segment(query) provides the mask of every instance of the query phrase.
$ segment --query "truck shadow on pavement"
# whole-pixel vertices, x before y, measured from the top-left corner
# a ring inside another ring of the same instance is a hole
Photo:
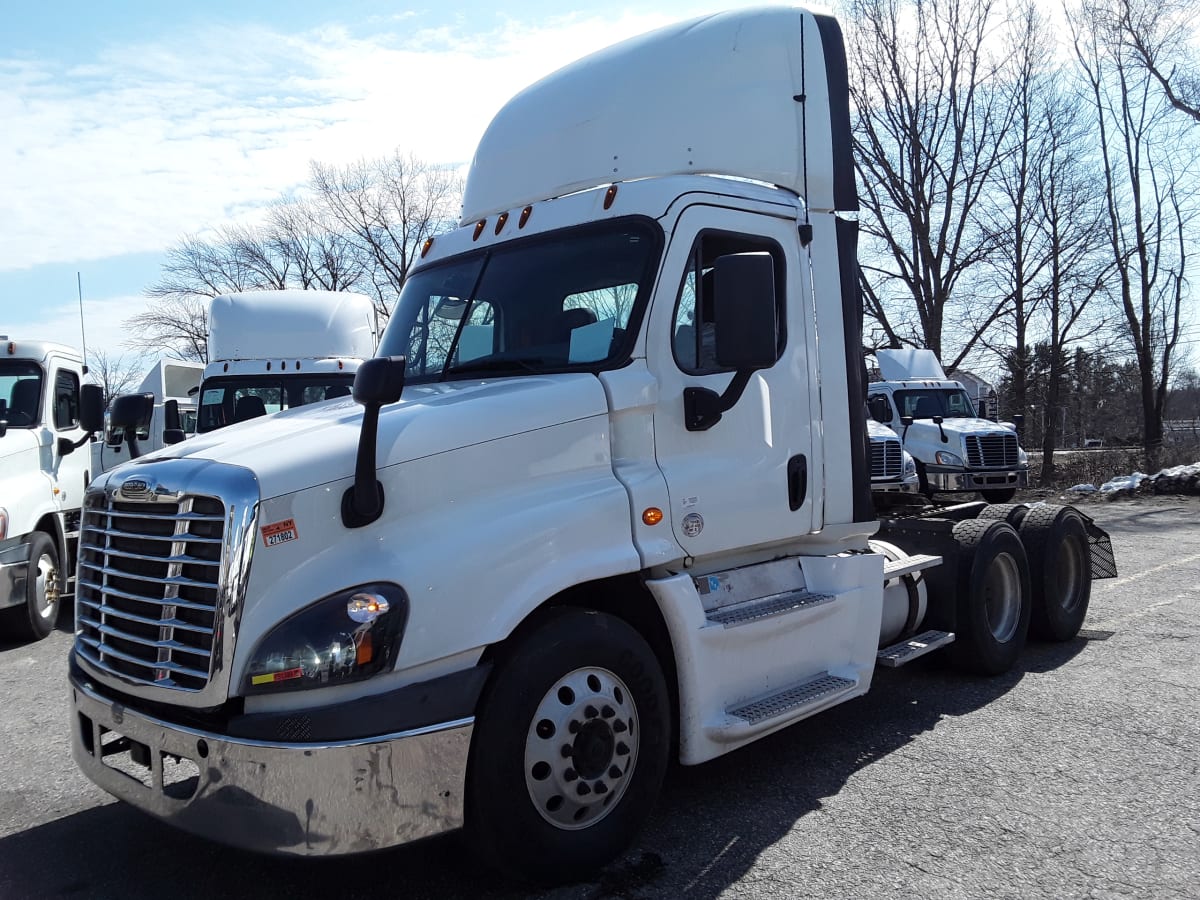
[[[1017,669],[993,679],[964,677],[933,660],[921,660],[898,671],[879,670],[870,693],[712,762],[696,767],[673,767],[654,815],[630,852],[591,880],[543,892],[508,880],[475,863],[457,834],[370,855],[326,860],[282,859],[254,855],[191,837],[122,804],[106,804],[0,839],[0,895],[8,900],[51,897],[118,898],[186,898],[333,896],[345,900],[393,895],[448,898],[581,898],[716,897],[751,871],[761,853],[779,841],[805,817],[821,809],[824,798],[836,796],[852,775],[906,746],[943,719],[975,712],[1010,691],[1026,674],[1052,671],[1086,649],[1087,641],[1080,638],[1064,644],[1030,644]]]

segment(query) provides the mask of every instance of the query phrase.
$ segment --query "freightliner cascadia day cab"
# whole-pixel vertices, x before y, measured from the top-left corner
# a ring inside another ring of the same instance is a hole
[[[933,351],[922,349],[875,351],[882,381],[869,384],[868,406],[874,419],[893,428],[900,435],[906,451],[916,459],[921,490],[928,494],[939,492],[961,493],[978,491],[987,501],[1003,503],[1012,499],[1018,489],[1028,486],[1028,460],[1014,427],[979,417],[962,383],[947,378]]]
[[[97,784],[167,823],[258,852],[323,855],[373,850],[462,827],[479,854],[503,869],[541,880],[580,878],[623,851],[651,810],[671,753],[683,764],[700,764],[869,690],[876,664],[894,665],[940,647],[968,670],[1000,673],[1015,662],[1031,626],[1062,640],[1080,627],[1095,568],[1112,563],[1106,536],[1074,509],[966,505],[929,518],[878,521],[871,507],[856,252],[855,195],[843,40],[835,20],[794,8],[723,13],[663,29],[585,58],[523,91],[498,113],[480,142],[467,181],[461,227],[428,242],[403,289],[376,356],[357,371],[353,399],[303,407],[188,440],[97,479],[86,496],[80,578],[101,586],[82,593],[70,675],[76,761]]]
[[[127,424],[113,421],[111,415],[103,441],[94,441],[91,447],[93,474],[99,474],[138,455],[156,450],[182,439],[196,430],[197,410],[197,396],[204,365],[197,362],[164,359],[157,362],[145,376],[135,395],[142,397],[135,410],[143,417],[143,422]],[[129,400],[113,403],[119,420],[123,411],[130,408]]]
[[[103,405],[101,388],[83,384],[83,358],[77,350],[61,344],[38,340],[16,340],[0,335],[0,639],[37,640],[49,635],[56,623],[62,595],[70,589],[74,574],[81,504],[89,477],[90,453],[84,446],[101,426]]]

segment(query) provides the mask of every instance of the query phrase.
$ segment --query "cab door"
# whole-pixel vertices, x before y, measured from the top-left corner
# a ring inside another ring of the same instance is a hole
[[[807,264],[799,255],[795,220],[700,204],[687,207],[674,222],[647,328],[647,363],[661,385],[654,419],[656,458],[667,484],[671,503],[670,518],[675,537],[689,556],[702,557],[750,547],[785,542],[820,527],[820,492],[814,488],[821,461],[814,458],[813,389],[809,375],[814,350],[811,345]],[[701,387],[722,395],[736,376],[715,359],[714,266],[718,257],[741,254],[767,255],[771,260],[776,301],[777,357],[773,365],[754,371],[739,398],[711,427],[689,429],[685,414],[685,390]]]
[[[73,367],[61,366],[52,361],[48,368],[49,378],[47,396],[48,407],[44,420],[51,435],[49,448],[43,448],[43,460],[49,455],[50,463],[48,474],[51,480],[57,510],[68,510],[80,507],[90,472],[91,457],[86,447],[78,447],[64,453],[65,445],[78,443],[84,435],[80,422],[80,375]]]

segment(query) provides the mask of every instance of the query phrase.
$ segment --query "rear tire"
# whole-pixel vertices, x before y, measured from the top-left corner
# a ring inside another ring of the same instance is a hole
[[[976,519],[960,522],[954,526],[953,535],[960,548],[956,588],[956,640],[948,649],[955,666],[982,675],[997,675],[1007,671],[1015,664],[1026,642],[1031,614],[1029,564],[1021,540],[1011,525],[999,520]]]
[[[57,620],[62,592],[62,574],[60,569],[58,552],[53,540],[43,532],[33,532],[29,542],[29,567],[26,582],[26,595],[24,604],[5,610],[0,615],[0,633],[22,640],[40,640],[49,635],[54,628]]]
[[[1032,613],[1030,633],[1035,639],[1062,642],[1074,638],[1082,626],[1090,603],[1091,579],[1090,552],[1086,528],[1080,515],[1070,507],[1047,506],[1031,509],[1020,525],[1020,535],[1029,559],[1032,589]]]
[[[670,749],[670,707],[665,680],[655,655],[640,634],[623,621],[607,614],[559,607],[503,654],[478,707],[468,767],[465,832],[469,842],[487,863],[516,877],[547,883],[583,880],[624,851],[643,825],[659,793]]]
[[[1019,529],[1021,523],[1030,508],[1024,504],[1015,504],[1001,503],[985,507],[978,515],[978,519],[1002,520]],[[1026,550],[1028,556],[1028,546]]]

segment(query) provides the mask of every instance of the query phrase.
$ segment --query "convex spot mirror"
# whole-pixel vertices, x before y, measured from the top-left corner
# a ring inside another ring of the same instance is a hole
[[[713,288],[713,311],[715,322],[715,347],[717,364],[724,368],[739,370],[763,369],[773,366],[778,357],[778,329],[774,261],[768,253],[743,253],[718,257],[714,265]]]

